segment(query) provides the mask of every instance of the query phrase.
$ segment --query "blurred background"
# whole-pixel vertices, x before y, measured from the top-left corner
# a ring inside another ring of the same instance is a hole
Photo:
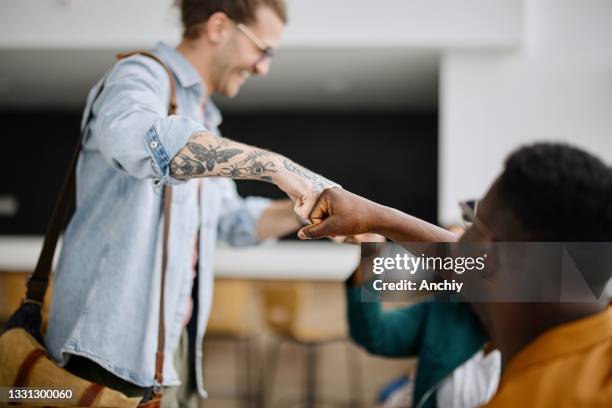
[[[458,200],[480,197],[500,170],[505,156],[519,145],[538,140],[568,141],[612,163],[612,0],[289,0],[290,22],[268,77],[251,79],[235,100],[215,99],[225,116],[221,129],[226,136],[283,153],[361,195],[444,226],[458,223]],[[80,116],[88,90],[113,63],[116,52],[151,48],[159,39],[177,45],[181,33],[178,13],[173,0],[3,0],[0,4],[0,123],[4,133],[0,206],[0,322],[6,319],[23,294],[23,279],[32,268],[79,129]],[[414,361],[381,359],[368,356],[347,342],[342,281],[350,274],[358,259],[357,248],[336,248],[332,243],[299,243],[289,239],[257,249],[240,250],[220,248],[217,270],[218,280],[206,359],[205,376],[211,396],[205,407],[235,406],[250,399],[270,406],[311,393],[313,398],[370,406],[382,385],[413,368]],[[265,183],[238,182],[241,194],[281,198],[280,192]]]

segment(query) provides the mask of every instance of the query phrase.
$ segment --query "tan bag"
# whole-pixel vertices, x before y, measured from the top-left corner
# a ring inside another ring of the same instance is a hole
[[[46,350],[24,329],[16,328],[8,331],[0,337],[0,385],[6,387],[19,387],[42,388],[50,390],[70,391],[70,398],[64,398],[68,404],[76,406],[91,406],[95,400],[95,406],[118,407],[137,407],[141,398],[129,398],[121,393],[82,379],[57,366],[53,361],[48,358]],[[63,398],[53,398],[54,403],[63,403]]]
[[[54,406],[84,406],[130,408],[159,408],[162,396],[164,347],[165,343],[164,296],[165,279],[167,264],[167,248],[169,231],[170,208],[172,189],[168,186],[164,187],[163,249],[162,254],[160,308],[155,374],[155,385],[150,391],[147,401],[141,402],[142,397],[130,398],[120,392],[80,378],[60,367],[51,360],[43,345],[42,336],[40,332],[42,304],[47,288],[55,250],[60,233],[68,218],[75,195],[75,179],[76,165],[83,138],[82,132],[49,225],[41,253],[34,271],[28,279],[26,295],[20,307],[13,315],[6,326],[6,330],[0,337],[0,386],[15,390],[19,387],[27,387],[32,390],[48,390],[52,393],[35,394],[47,401],[51,399]],[[168,115],[175,114],[177,105],[173,75],[166,65],[154,54],[144,51],[138,51],[127,54],[118,55],[118,60],[138,53],[153,59],[163,66],[170,78],[170,98]],[[30,402],[44,402],[36,397],[28,396]],[[99,96],[104,86],[102,83],[94,100]]]

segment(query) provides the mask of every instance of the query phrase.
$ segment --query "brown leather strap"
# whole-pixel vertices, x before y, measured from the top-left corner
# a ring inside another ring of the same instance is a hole
[[[104,88],[103,82],[97,92],[86,115],[82,131],[72,157],[69,169],[65,178],[48,227],[42,249],[35,269],[28,279],[26,296],[25,301],[37,302],[42,304],[48,285],[54,254],[60,234],[69,217],[71,209],[71,204],[75,199],[76,166],[84,138],[85,131],[91,117],[91,107]],[[163,385],[163,366],[165,339],[164,299],[166,270],[168,261],[169,224],[171,204],[171,187],[166,185],[164,189],[164,226],[159,315],[158,342],[158,347],[156,355],[155,380],[158,385]],[[138,54],[145,56],[158,62],[168,74],[170,86],[170,94],[168,110],[168,115],[176,114],[177,107],[174,76],[172,72],[160,58],[148,51],[136,51],[117,55],[118,60]]]
[[[53,211],[51,219],[45,235],[43,246],[33,273],[29,277],[27,285],[26,300],[42,303],[47,289],[55,251],[60,234],[70,215],[71,205],[75,198],[75,178],[76,168],[86,128],[90,118],[90,112],[88,112],[84,125],[72,156],[67,174],[62,185],[61,191]],[[118,54],[117,58],[121,59],[138,54],[151,58],[160,63],[168,75],[170,86],[170,95],[168,113],[170,115],[176,114],[177,107],[174,76],[171,71],[159,57],[148,51],[137,51],[124,54]],[[94,101],[98,98],[104,87],[102,83],[94,97]]]
[[[138,408],[160,408],[161,406],[161,398],[162,397],[158,396],[153,399],[146,402],[143,402],[138,405]]]
[[[172,196],[172,188],[168,185],[164,185],[164,202],[162,259],[160,287],[160,299],[157,348],[155,362],[155,380],[156,386],[155,392],[161,395],[163,391],[163,375],[165,340],[165,318],[164,314],[165,296],[165,280],[168,261],[168,248],[171,206]],[[148,51],[137,51],[128,53],[116,55],[119,59],[128,57],[137,54],[146,56],[155,60],[165,69],[170,80],[170,96],[168,112],[169,115],[175,114],[177,109],[174,78],[172,72],[159,57]]]
[[[172,188],[167,185],[164,188],[164,209],[163,232],[163,238],[162,261],[161,270],[162,268],[161,281],[159,318],[158,331],[158,346],[156,356],[155,380],[159,386],[163,386],[163,369],[165,342],[165,319],[163,306],[165,303],[165,282],[168,260],[168,246],[170,223],[170,215],[172,195]]]
[[[103,390],[104,386],[96,383],[92,383],[83,393],[81,397],[78,401],[76,405],[78,407],[87,407],[92,406],[94,402],[98,396]]]
[[[30,373],[33,367],[39,359],[47,356],[46,350],[42,349],[35,349],[28,355],[21,365],[19,369],[13,385],[15,387],[26,387],[27,383]]]
[[[71,208],[71,204],[75,198],[75,179],[76,167],[81,146],[84,138],[85,126],[84,126],[71,158],[69,169],[61,188],[60,194],[56,202],[45,236],[44,243],[35,268],[33,272],[28,278],[26,295],[24,300],[38,303],[42,305],[48,285],[54,255],[58,240],[62,229],[68,219]],[[99,96],[103,88],[103,84],[98,90],[95,99]],[[86,123],[90,120],[88,116]]]

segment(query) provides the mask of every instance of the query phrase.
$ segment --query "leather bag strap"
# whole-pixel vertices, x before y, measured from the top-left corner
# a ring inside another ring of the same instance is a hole
[[[156,393],[161,394],[163,383],[163,372],[165,341],[165,317],[164,313],[165,297],[165,282],[168,260],[168,248],[170,221],[172,194],[172,188],[168,185],[164,185],[164,202],[163,209],[164,213],[163,220],[163,237],[160,290],[159,321],[158,328],[158,341],[157,345],[155,373]],[[117,57],[121,59],[137,54],[146,56],[157,61],[166,71],[170,80],[170,98],[168,111],[168,115],[175,115],[177,108],[175,86],[173,74],[163,61],[153,53],[146,51],[136,51],[125,54],[119,54]]]

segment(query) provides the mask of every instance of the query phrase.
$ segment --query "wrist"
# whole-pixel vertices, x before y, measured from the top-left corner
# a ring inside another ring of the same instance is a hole
[[[277,170],[272,176],[272,182],[275,184],[291,198],[295,201],[296,198],[300,198],[305,192],[312,190],[311,182],[303,176],[295,171],[296,165],[292,161],[281,155],[277,155],[274,159],[275,166]]]
[[[367,218],[368,228],[370,232],[373,232],[387,237],[394,226],[394,219],[393,214],[395,210],[389,207],[383,206],[384,205],[375,204],[375,206]]]

